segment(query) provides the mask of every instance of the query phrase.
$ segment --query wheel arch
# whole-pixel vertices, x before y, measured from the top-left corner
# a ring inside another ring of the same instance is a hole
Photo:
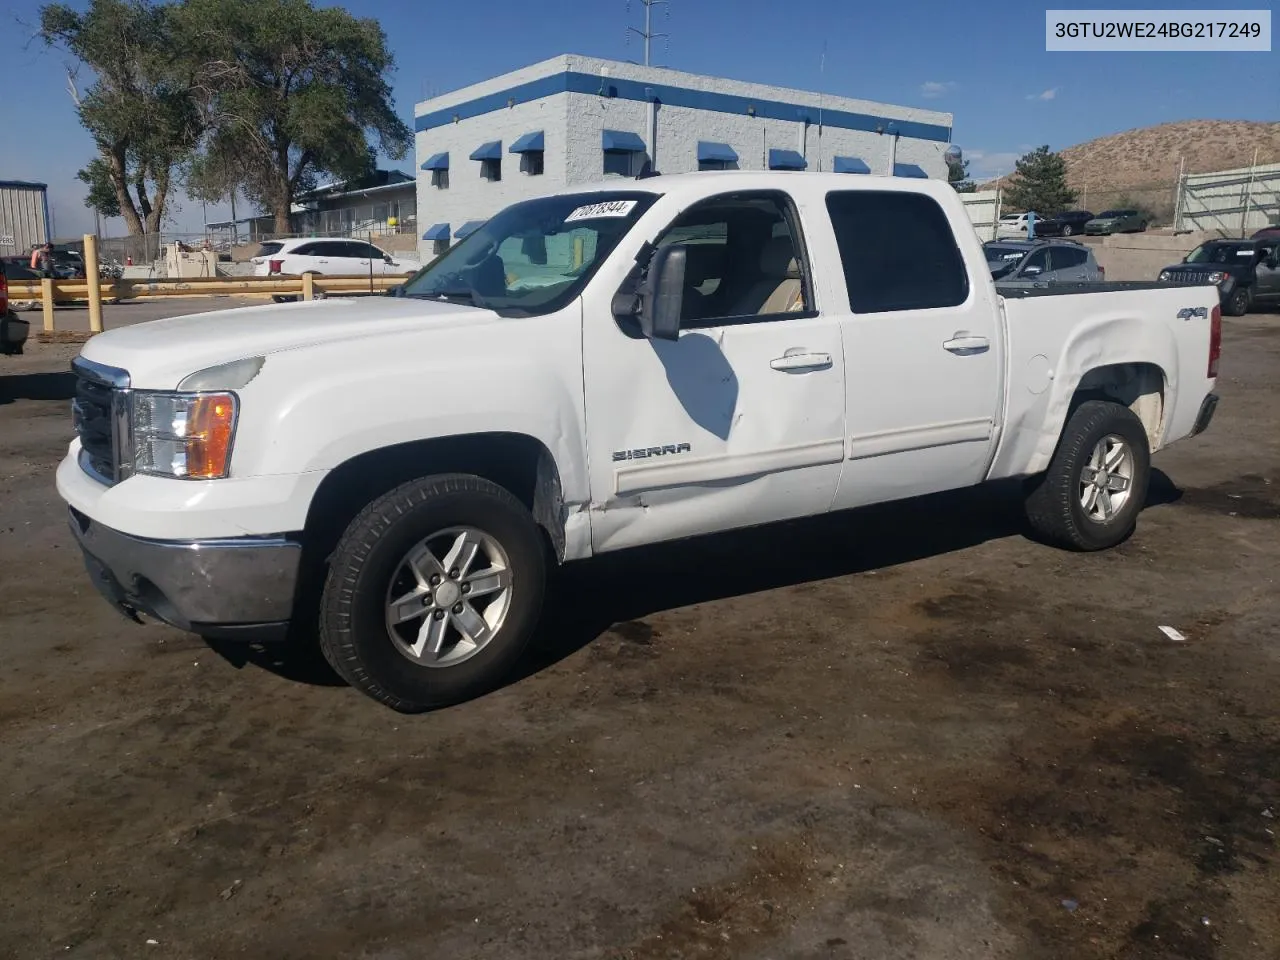
[[[361,452],[340,463],[325,476],[309,504],[303,535],[304,551],[310,561],[322,564],[351,520],[367,504],[401,484],[427,475],[443,473],[468,473],[480,476],[506,489],[530,510],[557,561],[563,561],[566,554],[565,514],[560,473],[553,455],[541,440],[523,433],[492,432],[449,436],[405,442]]]
[[[1151,451],[1159,449],[1165,422],[1165,402],[1168,380],[1165,370],[1158,364],[1144,361],[1107,364],[1090,369],[1080,379],[1073,394],[1065,417],[1059,429],[1060,434],[1076,409],[1087,400],[1107,400],[1129,408],[1143,424]]]

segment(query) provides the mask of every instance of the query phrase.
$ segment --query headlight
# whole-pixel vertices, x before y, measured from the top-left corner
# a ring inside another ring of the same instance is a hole
[[[183,479],[219,479],[228,475],[238,404],[236,395],[228,392],[210,393],[138,392],[132,395],[132,426],[135,473]]]
[[[1230,275],[1225,272],[1215,271],[1207,274],[1207,279],[1210,284],[1219,284]]]
[[[1160,273],[1158,279],[1161,282],[1166,282],[1170,280],[1171,276],[1170,272],[1166,270]]]

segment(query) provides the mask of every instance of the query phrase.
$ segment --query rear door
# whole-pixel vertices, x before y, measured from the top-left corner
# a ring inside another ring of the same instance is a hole
[[[826,197],[843,270],[841,313],[846,372],[847,460],[833,506],[843,508],[977,484],[985,477],[996,437],[995,425],[1002,391],[1003,343],[994,291],[984,276],[973,282],[942,205],[925,193],[885,190],[834,191]]]

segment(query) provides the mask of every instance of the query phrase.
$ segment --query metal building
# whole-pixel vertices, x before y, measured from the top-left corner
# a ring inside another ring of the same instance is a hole
[[[0,180],[0,258],[27,254],[34,245],[46,243],[50,240],[47,185],[43,183],[13,180]]]
[[[565,55],[419,103],[416,107],[417,211],[422,256],[427,260],[511,202],[585,182],[636,175],[646,160],[664,174],[709,169],[782,169],[944,178],[953,118],[951,114],[572,55]]]

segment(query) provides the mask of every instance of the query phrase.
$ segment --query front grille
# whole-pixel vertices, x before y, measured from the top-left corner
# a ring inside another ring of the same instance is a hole
[[[1208,272],[1184,272],[1181,271],[1169,273],[1168,282],[1186,285],[1206,285],[1210,284]]]
[[[120,480],[121,449],[127,432],[127,423],[124,416],[129,378],[125,371],[96,364],[78,358],[71,364],[76,377],[72,406],[74,427],[82,448],[80,459],[82,468],[103,482],[113,484]]]

